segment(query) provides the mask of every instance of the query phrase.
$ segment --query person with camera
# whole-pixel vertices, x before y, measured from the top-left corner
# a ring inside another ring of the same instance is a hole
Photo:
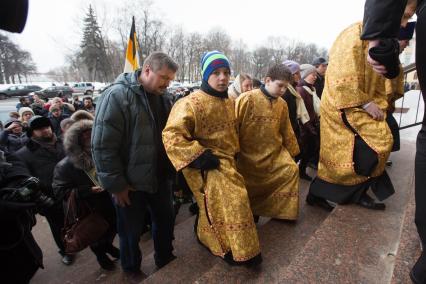
[[[57,163],[65,157],[62,141],[53,133],[51,123],[48,118],[40,116],[34,116],[29,122],[27,133],[30,139],[25,146],[16,152],[16,156],[22,161],[32,176],[34,176],[40,179],[41,188],[46,195],[52,198],[54,197],[52,188],[53,172]],[[55,205],[40,212],[48,221],[54,239],[59,249],[59,252],[62,256],[62,262],[69,266],[73,261],[73,255],[67,254],[65,252],[61,235],[61,231],[64,225],[64,212],[62,202],[55,200]]]
[[[23,132],[23,127],[21,123],[18,119],[9,119],[5,124],[5,129],[1,132],[0,137],[0,143],[4,150],[8,153],[14,153],[25,145],[28,141],[28,137],[24,131]]]
[[[38,180],[31,176],[21,161],[12,156],[8,156],[6,161],[4,153],[0,150],[0,225],[3,229],[7,229],[7,233],[0,234],[0,256],[1,278],[3,283],[28,283],[39,268],[43,268],[43,256],[40,248],[34,238],[31,231],[32,227],[36,224],[35,213],[38,209],[50,207],[54,201],[42,194],[38,189]]]
[[[106,255],[108,254],[116,259],[120,258],[120,250],[112,245],[112,243],[116,235],[116,219],[115,210],[110,196],[107,191],[100,187],[94,174],[94,164],[91,152],[91,135],[93,123],[93,117],[88,113],[88,117],[84,117],[80,120],[76,120],[69,128],[64,135],[64,145],[66,157],[59,162],[55,168],[53,182],[52,186],[56,197],[64,201],[64,206],[66,209],[66,203],[70,202],[71,192],[74,191],[76,198],[77,211],[81,212],[80,208],[88,207],[92,210],[100,215],[109,225],[107,231],[103,234],[101,238],[90,244],[90,248],[95,255],[100,266],[106,270],[114,270],[114,262]],[[74,114],[87,111],[80,110]]]

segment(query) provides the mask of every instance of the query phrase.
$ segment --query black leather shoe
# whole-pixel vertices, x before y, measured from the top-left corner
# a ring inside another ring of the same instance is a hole
[[[258,215],[253,215],[254,222],[257,223],[259,222],[260,216]]]
[[[360,198],[358,202],[356,203],[362,207],[369,209],[376,210],[385,210],[386,206],[384,203],[376,203],[373,198],[371,198],[368,194],[364,193]]]
[[[101,267],[102,268],[109,271],[112,271],[114,268],[115,267],[113,261],[104,253],[105,254],[100,254],[96,256],[98,262]]]
[[[252,268],[257,266],[262,263],[263,260],[261,255],[260,253],[254,257],[246,261],[235,261],[233,258],[232,252],[229,252],[225,254],[224,259],[229,265],[234,266],[240,266],[244,265],[244,266]]]
[[[308,181],[312,181],[312,177],[311,177],[304,172],[300,172],[299,177],[300,175],[300,178]]]
[[[163,267],[178,257],[174,256],[176,255],[171,254],[170,256],[164,259],[159,260],[157,259],[156,258],[155,262],[156,265],[159,269]]]
[[[418,284],[422,284],[426,283],[426,254],[424,253],[422,253],[410,272],[410,277],[413,283]]]
[[[74,259],[74,255],[68,254],[64,255],[63,255],[62,259],[62,263],[64,263],[66,265],[71,265],[73,263]]]
[[[197,214],[198,214],[199,210],[198,204],[195,202],[194,202],[189,206],[188,210],[189,208],[190,213],[194,215]]]
[[[318,206],[324,209],[329,212],[331,212],[334,208],[328,201],[320,197],[315,196],[310,193],[307,196],[306,201],[309,205],[314,206]]]
[[[259,254],[252,258],[244,262],[244,265],[247,267],[252,268],[256,267],[261,264],[263,260],[261,255],[259,252]]]

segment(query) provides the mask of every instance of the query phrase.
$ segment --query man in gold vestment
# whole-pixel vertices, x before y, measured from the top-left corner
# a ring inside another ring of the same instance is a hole
[[[385,169],[385,164],[392,148],[393,141],[391,132],[385,120],[388,107],[388,100],[385,90],[385,78],[373,71],[366,59],[368,50],[368,42],[360,40],[362,24],[358,23],[352,25],[343,31],[338,37],[330,51],[330,58],[326,78],[325,87],[321,103],[321,140],[320,159],[317,178],[311,184],[307,202],[312,205],[319,205],[329,210],[331,209],[326,199],[340,204],[349,203],[355,203],[370,209],[385,210],[385,204],[377,202],[366,193],[370,187],[379,200],[383,200],[394,193],[394,189]]]
[[[254,215],[271,217],[279,219],[294,220],[298,218],[299,196],[299,181],[298,168],[293,159],[299,152],[299,147],[290,122],[287,104],[281,97],[285,92],[292,75],[290,70],[280,63],[271,67],[267,72],[264,85],[259,89],[247,92],[238,97],[236,101],[236,113],[238,124],[241,150],[237,157],[237,168],[244,178],[250,200],[250,204]]]
[[[239,150],[239,145],[235,115],[235,102],[228,98],[227,90],[230,76],[229,60],[219,51],[213,51],[205,54],[202,59],[201,66],[203,77],[201,89],[181,99],[174,105],[163,133],[163,140],[167,154],[177,171],[181,170],[199,206],[199,213],[196,225],[196,231],[199,241],[204,245],[215,255],[222,257],[230,264],[240,264],[255,265],[261,262],[259,240],[243,178],[236,170],[235,157]]]

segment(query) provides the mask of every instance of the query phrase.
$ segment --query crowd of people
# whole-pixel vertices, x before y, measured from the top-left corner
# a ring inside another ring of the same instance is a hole
[[[154,244],[154,262],[159,269],[177,258],[173,253],[174,226],[178,193],[184,191],[194,201],[196,218],[194,231],[200,244],[231,265],[258,266],[262,261],[261,248],[256,225],[260,216],[293,222],[299,217],[299,196],[300,178],[310,182],[306,203],[331,211],[336,204],[353,203],[368,209],[383,210],[387,207],[381,202],[394,193],[392,183],[385,170],[390,153],[399,149],[398,125],[391,119],[395,101],[404,94],[403,67],[390,60],[380,61],[380,49],[363,39],[367,23],[355,23],[341,33],[330,50],[329,59],[317,58],[310,63],[288,60],[270,67],[261,81],[245,73],[238,74],[230,85],[232,63],[221,51],[206,51],[200,61],[202,84],[198,90],[179,90],[173,95],[166,92],[179,67],[169,55],[156,51],[146,58],[141,68],[129,73],[123,73],[102,94],[96,106],[90,97],[70,102],[61,98],[54,98],[46,103],[35,94],[28,98],[22,98],[0,134],[1,151],[7,156],[0,156],[0,161],[6,169],[3,173],[3,181],[9,184],[12,179],[34,177],[39,178],[38,189],[52,201],[49,205],[30,207],[46,218],[64,264],[71,265],[75,255],[67,250],[63,230],[67,222],[70,200],[75,198],[77,204],[85,205],[102,216],[108,228],[99,238],[88,245],[102,268],[108,270],[115,269],[114,259],[120,259],[123,273],[133,278],[141,277],[142,253],[138,244],[148,221]],[[16,257],[16,252],[33,256],[26,258],[26,268],[15,278],[26,283],[42,264],[41,253],[29,230],[23,233],[28,242],[12,246],[10,257]],[[414,26],[406,24],[416,11],[417,1],[409,0],[398,26],[399,41],[388,54],[399,56],[413,35]],[[412,279],[426,279],[426,267],[420,258]],[[17,222],[34,225],[34,214],[20,216]],[[317,171],[316,177],[308,175],[308,166]],[[118,234],[120,247],[114,247],[113,240]],[[396,75],[388,76],[392,68]],[[375,198],[368,194],[370,188]]]

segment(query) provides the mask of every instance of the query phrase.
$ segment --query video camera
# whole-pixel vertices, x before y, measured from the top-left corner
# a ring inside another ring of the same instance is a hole
[[[25,180],[21,183],[15,188],[5,188],[1,190],[0,199],[5,201],[18,202],[30,202],[35,203],[38,208],[48,208],[54,205],[55,201],[51,198],[43,193],[40,189],[40,183],[39,179],[34,177],[30,177]]]

